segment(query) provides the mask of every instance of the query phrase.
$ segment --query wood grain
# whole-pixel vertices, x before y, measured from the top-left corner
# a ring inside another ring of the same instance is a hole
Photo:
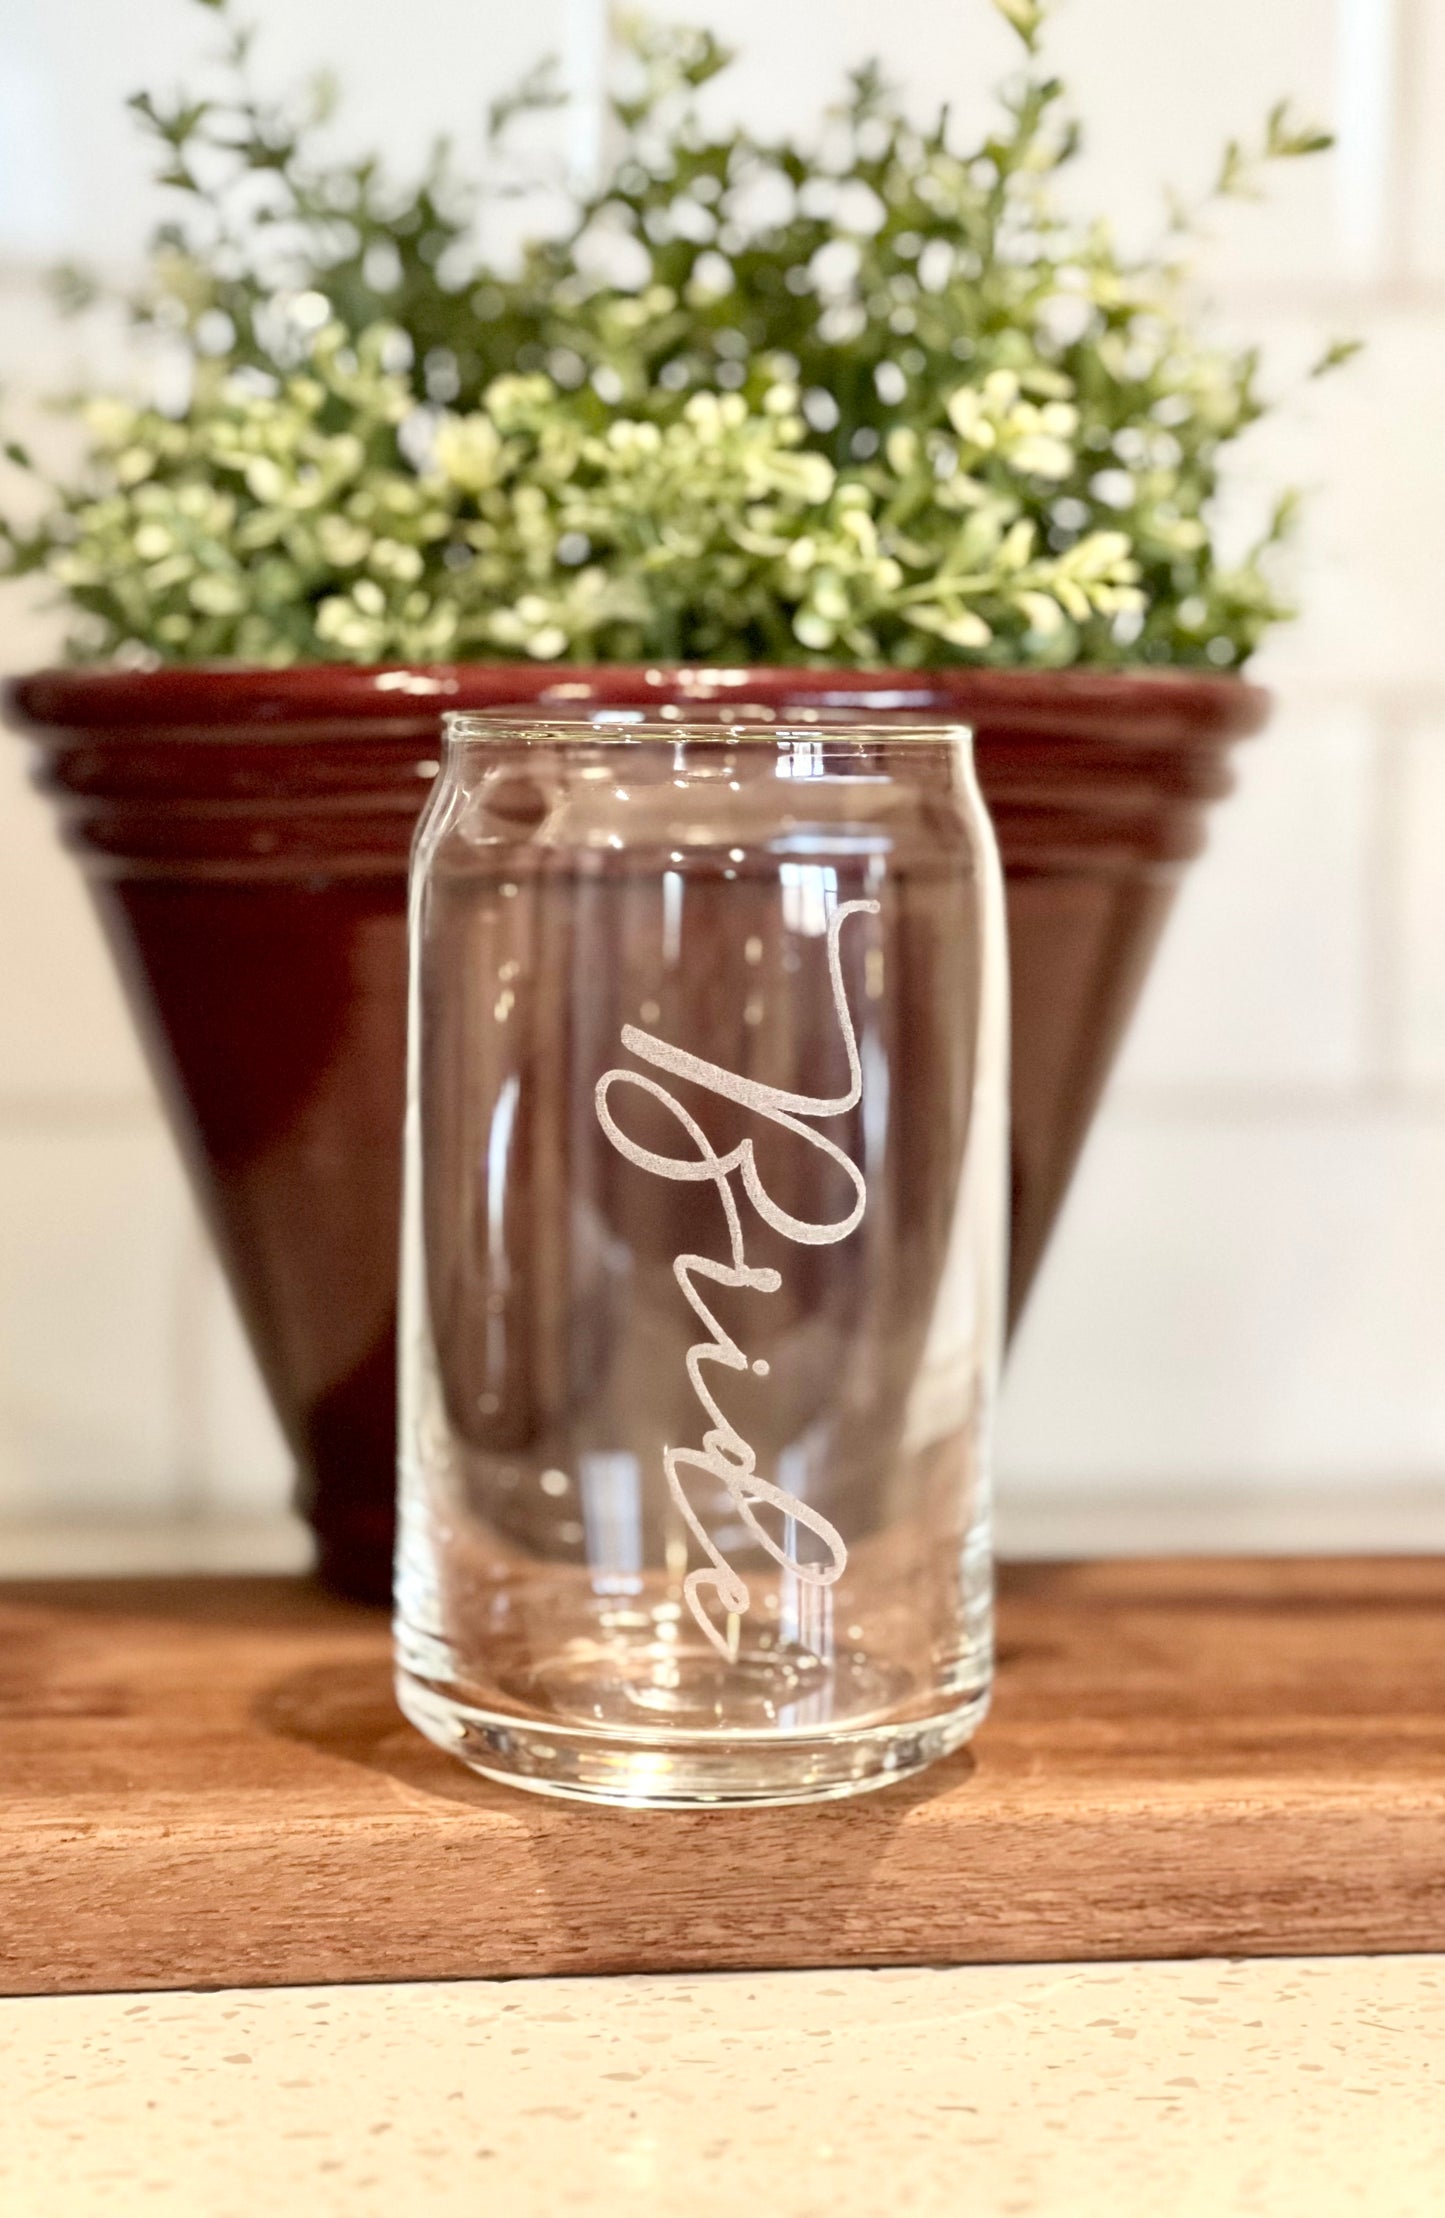
[[[812,1810],[701,1814],[593,1812],[486,1785],[422,1742],[393,1710],[385,1619],[288,1580],[127,1581],[0,1587],[0,1988],[7,1993],[658,1969],[1407,1950],[1445,1947],[1445,1563],[1333,1561],[1170,1561],[1017,1568],[1003,1577],[999,1698],[974,1751],[896,1789]]]

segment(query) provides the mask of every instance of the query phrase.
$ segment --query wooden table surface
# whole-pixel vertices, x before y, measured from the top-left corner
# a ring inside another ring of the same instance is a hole
[[[1445,1947],[1445,1561],[1328,1558],[1031,1565],[1003,1573],[999,1696],[974,1749],[897,1788],[816,1809],[686,1814],[591,1811],[478,1781],[414,1734],[392,1706],[386,1621],[289,1579],[92,1582],[0,1586],[0,1991],[14,1993],[641,1970],[1400,1951]]]

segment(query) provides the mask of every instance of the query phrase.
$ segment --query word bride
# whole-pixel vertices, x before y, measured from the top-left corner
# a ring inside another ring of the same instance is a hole
[[[727,1261],[682,1253],[672,1265],[677,1282],[707,1335],[688,1350],[687,1375],[710,1424],[700,1448],[666,1448],[663,1459],[670,1495],[708,1563],[687,1573],[683,1593],[694,1618],[712,1645],[729,1661],[737,1654],[739,1617],[749,1607],[749,1588],[706,1529],[688,1497],[683,1473],[703,1471],[723,1485],[740,1519],[765,1551],[804,1584],[827,1588],[846,1568],[847,1550],[838,1530],[815,1508],[756,1473],[756,1453],[723,1413],[704,1374],[704,1365],[767,1376],[767,1362],[749,1359],[712,1313],[698,1282],[730,1289],[772,1293],[783,1283],[778,1270],[748,1265],[735,1174],[761,1220],[794,1243],[813,1246],[839,1243],[857,1227],[867,1203],[864,1175],[837,1144],[803,1120],[834,1117],[854,1108],[861,1098],[861,1066],[841,972],[838,935],[852,913],[879,913],[876,900],[839,904],[828,921],[827,956],[833,1003],[845,1047],[850,1081],[848,1092],[833,1098],[794,1094],[737,1075],[628,1024],[620,1033],[623,1047],[643,1062],[741,1105],[805,1141],[842,1169],[854,1193],[847,1216],[822,1225],[792,1216],[774,1201],[758,1174],[752,1139],[746,1138],[719,1156],[699,1123],[667,1087],[641,1072],[619,1068],[604,1073],[594,1089],[597,1114],[605,1134],[630,1163],[666,1179],[715,1184],[730,1238]],[[692,1156],[668,1156],[640,1146],[619,1127],[609,1101],[617,1086],[637,1087],[654,1097],[676,1119],[697,1152]],[[768,1532],[758,1514],[759,1505],[773,1509],[814,1536],[827,1555],[821,1563],[803,1564]],[[718,1627],[703,1598],[710,1591],[727,1614],[725,1630]]]

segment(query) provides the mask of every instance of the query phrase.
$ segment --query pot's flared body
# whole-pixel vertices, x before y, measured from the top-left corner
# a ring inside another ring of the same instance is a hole
[[[395,1438],[395,1309],[406,986],[405,889],[411,834],[437,769],[439,711],[551,702],[823,704],[911,718],[943,714],[974,726],[979,777],[1004,859],[1012,988],[1012,1319],[1028,1291],[1184,866],[1202,844],[1205,807],[1229,788],[1228,744],[1263,721],[1266,696],[1235,681],[1161,673],[876,672],[609,668],[592,670],[488,664],[431,671],[324,667],[284,671],[47,672],[11,685],[10,714],[41,746],[41,775],[88,880],[173,1126],[300,1472],[301,1504],[316,1530],[324,1574],[348,1592],[384,1596],[390,1580]]]

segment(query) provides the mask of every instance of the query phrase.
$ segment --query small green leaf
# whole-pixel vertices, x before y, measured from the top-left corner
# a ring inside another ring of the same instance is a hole
[[[337,111],[340,101],[339,81],[334,71],[328,68],[316,73],[311,82],[310,95],[310,111],[313,122],[320,124],[331,120]]]
[[[100,298],[101,287],[93,273],[71,261],[55,266],[48,275],[48,288],[52,298],[63,314],[72,315],[83,313]]]
[[[1281,99],[1271,110],[1266,123],[1265,152],[1268,159],[1286,159],[1304,157],[1328,150],[1334,145],[1333,133],[1312,123],[1296,123],[1291,120],[1290,103]]]
[[[1308,374],[1311,379],[1321,377],[1346,364],[1362,352],[1365,342],[1359,337],[1337,338],[1330,342],[1313,364]]]
[[[1038,51],[1046,12],[1046,0],[994,0],[994,5],[1016,32],[1031,55]]]
[[[1222,197],[1245,197],[1253,190],[1252,166],[1241,143],[1232,137],[1226,142],[1215,181],[1215,192]]]
[[[488,140],[494,144],[501,143],[517,118],[567,105],[570,96],[559,75],[560,64],[556,55],[543,57],[512,89],[497,98],[488,106],[486,127]]]
[[[1266,545],[1274,545],[1286,540],[1296,528],[1301,506],[1301,496],[1297,488],[1287,488],[1278,498],[1274,505],[1266,536]]]

